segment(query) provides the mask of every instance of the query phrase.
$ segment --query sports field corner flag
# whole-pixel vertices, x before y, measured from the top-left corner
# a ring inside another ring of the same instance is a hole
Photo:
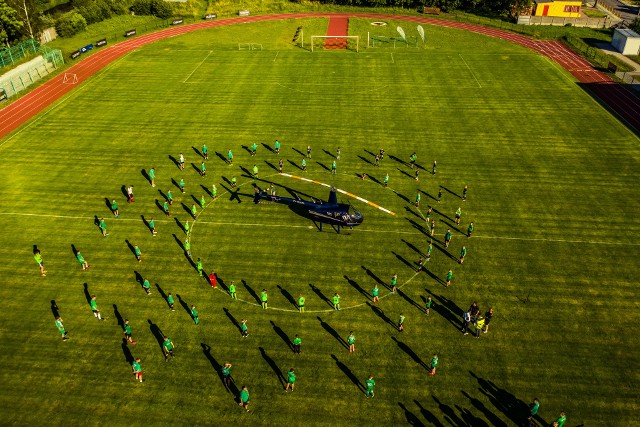
[[[405,42],[407,41],[406,36],[404,31],[399,25],[397,28],[397,31]]]
[[[418,25],[417,28],[417,30],[421,38],[423,43],[425,43],[425,36],[423,27],[420,25]]]

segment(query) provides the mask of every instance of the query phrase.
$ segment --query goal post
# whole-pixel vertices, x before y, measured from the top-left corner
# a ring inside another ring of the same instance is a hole
[[[311,50],[313,53],[316,44],[316,40],[323,40],[323,46],[327,46],[327,40],[334,40],[337,42],[333,45],[337,47],[342,39],[345,43],[345,49],[354,49],[353,43],[355,40],[355,51],[359,53],[359,44],[360,36],[321,36],[317,35],[315,36],[311,36]]]

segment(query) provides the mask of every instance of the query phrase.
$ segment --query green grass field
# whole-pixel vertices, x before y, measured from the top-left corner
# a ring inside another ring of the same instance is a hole
[[[549,424],[564,409],[570,426],[627,426],[637,424],[638,400],[638,243],[640,203],[635,195],[640,177],[640,140],[580,89],[570,75],[549,61],[518,46],[466,32],[426,26],[426,48],[311,52],[291,47],[290,40],[298,25],[305,25],[305,37],[326,31],[327,20],[288,21],[217,28],[162,41],[124,56],[0,144],[0,248],[2,365],[0,403],[3,422],[12,425],[205,425],[379,425],[496,426],[520,424],[533,397],[541,399],[540,417]],[[327,188],[280,175],[274,170],[281,156],[287,173],[295,174],[308,144],[313,148],[306,177],[336,186],[395,212],[393,216],[344,195],[366,217],[361,227],[338,234],[326,225],[323,232],[283,204],[252,204],[252,181],[241,169],[258,165],[262,188],[272,181],[282,196],[289,190],[326,200]],[[205,271],[215,271],[226,285],[236,282],[239,301],[202,281],[181,250],[186,210],[204,194],[208,204],[191,228],[193,258],[202,257]],[[478,339],[460,334],[460,317],[473,301],[496,312],[489,332]],[[245,414],[221,383],[215,367],[230,361],[236,386],[249,386],[252,413]],[[437,223],[433,257],[425,272],[415,272],[415,263],[429,244],[424,217],[428,205],[434,206]],[[395,272],[402,292],[392,295],[382,286],[379,312],[370,308],[368,295],[376,280],[387,284]],[[179,301],[171,312],[158,289],[199,308],[200,324],[196,327]],[[155,328],[174,340],[176,359],[165,363]],[[57,304],[71,340],[62,342],[54,325],[51,300]],[[136,345],[123,346],[117,315],[130,320]],[[299,376],[296,391],[285,394],[280,377],[293,367]],[[476,227],[471,240],[455,229],[451,218],[462,206],[462,232],[472,220]],[[128,357],[141,357],[146,382],[134,383]],[[107,320],[98,323],[86,302],[85,284]],[[170,188],[175,196],[169,219],[156,204]],[[203,142],[210,148],[206,178],[196,172]],[[376,397],[368,400],[359,387],[371,373],[376,381]],[[334,334],[344,338],[354,330],[357,352],[351,356]],[[422,168],[419,183],[405,162],[414,150]],[[48,275],[41,278],[32,251],[34,244],[42,251]],[[268,288],[270,309],[262,311],[252,293]],[[298,333],[302,339],[302,355],[294,356],[287,343]],[[436,377],[429,376],[425,367],[437,351],[440,361]],[[72,244],[93,267],[84,273],[73,255]],[[328,171],[337,147],[343,150],[336,177]],[[136,202],[128,206],[121,187],[134,184]],[[233,322],[248,319],[250,337],[243,339]],[[152,294],[147,296],[136,279],[136,272],[152,282]],[[237,51],[237,43],[262,43],[263,51]],[[155,167],[157,188],[152,188],[140,171]],[[350,32],[365,36],[369,24],[355,19]],[[155,218],[158,235],[152,238],[141,217]],[[115,219],[104,201],[116,198],[122,214]],[[441,243],[447,227],[455,232],[448,254]],[[326,299],[340,293],[342,310],[334,313]],[[387,153],[379,168],[372,167],[373,156],[382,146]],[[392,324],[403,311],[407,330],[401,335]],[[298,314],[292,301],[303,293],[307,312]],[[94,218],[106,218],[109,236],[103,239]],[[182,152],[187,159],[184,172],[170,159]],[[126,241],[141,248],[143,262],[138,264]],[[430,317],[421,310],[428,295],[435,301]],[[454,274],[452,288],[440,283],[450,267]],[[230,149],[235,153],[233,167],[219,159]],[[456,261],[463,243],[469,250],[463,266]],[[283,144],[280,157],[269,151],[276,138]],[[424,192],[419,210],[412,205],[417,190]],[[215,201],[205,193],[214,183],[219,191]],[[260,145],[254,159],[242,146]],[[238,178],[237,195],[226,182],[233,176]],[[171,182],[186,180],[184,196]],[[391,177],[388,190],[380,184],[386,172]],[[430,175],[432,160],[439,162],[437,176]],[[470,186],[466,202],[460,198],[464,185]],[[442,202],[433,200],[442,187]]]

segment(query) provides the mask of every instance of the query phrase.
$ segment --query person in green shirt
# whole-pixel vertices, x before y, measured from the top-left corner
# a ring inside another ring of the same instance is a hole
[[[143,382],[143,375],[140,363],[141,359],[137,358],[133,361],[132,366],[132,371],[134,375],[135,380],[139,380],[139,382]]]
[[[461,217],[461,207],[459,207],[455,212],[455,223],[456,225],[460,225]]]
[[[302,313],[305,311],[305,299],[303,295],[300,295],[298,299],[298,304],[299,312]]]
[[[340,298],[341,298],[337,292],[336,292],[333,297],[333,300],[334,310],[340,311]]]
[[[206,201],[204,195],[202,195],[200,201],[200,205],[203,210],[206,206]]]
[[[174,346],[173,342],[170,338],[165,336],[164,338],[163,336],[163,342],[162,347],[163,345],[163,351],[165,358],[165,362],[167,362],[170,355],[173,359],[175,357],[173,352]]]
[[[135,345],[138,343],[135,341],[133,341],[132,336],[131,328],[128,319],[125,319],[125,321],[123,327],[123,332],[125,336],[126,341],[131,343],[131,344]]]
[[[251,146],[251,156],[255,156],[257,152],[258,145],[254,142]]]
[[[416,193],[415,202],[415,207],[418,208],[421,200],[421,194],[419,191]]]
[[[391,280],[391,292],[394,293],[396,292],[397,288],[397,275],[398,274],[394,273]]]
[[[134,248],[134,253],[136,258],[139,263],[141,262],[141,251],[138,246],[139,245],[135,245]]]
[[[171,311],[175,311],[174,304],[174,298],[170,292],[167,297],[167,303]]]
[[[438,355],[436,354],[434,354],[431,361],[430,366],[430,372],[427,374],[434,376],[436,375],[436,370],[438,363]]]
[[[185,240],[184,247],[185,254],[190,258],[191,258],[190,244],[190,240],[188,236]]]
[[[448,248],[449,245],[452,237],[452,233],[450,229],[448,229],[444,237],[445,248]]]
[[[38,265],[40,269],[40,272],[42,276],[46,276],[46,272],[44,268],[44,263],[43,259],[39,250],[36,250],[34,254],[34,258]]]
[[[480,336],[481,331],[484,329],[485,322],[485,318],[482,316],[478,316],[477,318],[475,328],[476,326],[476,338],[479,338]]]
[[[275,154],[280,154],[280,143],[277,139],[274,144],[274,148]]]
[[[373,302],[375,304],[379,302],[379,289],[377,284],[374,284],[374,286],[372,290]]]
[[[297,333],[293,341],[293,350],[295,354],[300,354],[301,350],[301,343],[302,341],[298,334]]]
[[[301,164],[302,170],[304,171],[308,170],[306,169],[307,165],[306,161],[303,157]]]
[[[58,328],[59,332],[61,335],[62,340],[66,341],[67,339],[68,341],[67,333],[63,325],[63,322],[60,316],[57,316],[55,322],[56,327]]]
[[[173,201],[173,198],[171,190],[168,190],[166,196],[166,198],[169,203],[169,205],[172,205]]]
[[[163,203],[163,210],[165,214],[165,215],[169,217],[170,215],[169,207],[169,203],[165,200]]]
[[[450,268],[446,276],[446,287],[449,287],[451,284],[451,282],[453,274],[451,269]]]
[[[229,293],[232,299],[237,299],[236,288],[236,287],[233,281],[232,281],[229,287]]]
[[[288,392],[289,388],[291,388],[292,392],[294,391],[296,378],[295,373],[293,368],[292,368],[288,371],[287,376],[287,382],[285,390],[285,392]]]
[[[372,375],[369,375],[368,379],[365,382],[366,388],[366,392],[365,394],[367,398],[371,397],[372,399],[374,396],[374,390],[375,382]]]
[[[243,407],[246,411],[247,412],[249,412],[249,406],[248,408],[249,402],[249,393],[247,387],[243,385],[240,393],[239,400],[239,405]]]
[[[352,330],[350,333],[347,338],[347,343],[349,347],[349,352],[350,354],[355,352],[355,336]]]
[[[90,302],[90,306],[93,313],[96,318],[101,321],[104,320],[101,316],[101,314],[99,310],[98,309],[95,295],[94,294],[91,298]]]
[[[80,252],[81,251],[77,251],[76,253],[76,257],[79,263],[81,264],[83,271],[85,271],[90,268],[87,261],[84,258]]]
[[[149,180],[153,188],[154,186],[155,188],[155,169],[152,167],[149,171],[148,176],[149,174]]]
[[[467,230],[467,237],[470,238],[474,229],[474,225],[473,222],[470,222],[470,223]]]
[[[242,336],[243,338],[248,336],[249,335],[247,326],[246,324],[247,320],[245,319],[244,318],[241,322],[241,330]]]
[[[460,257],[459,261],[461,265],[462,264],[466,255],[467,251],[466,246],[463,245],[460,253]]]
[[[433,251],[433,246],[431,242],[430,242],[428,247],[427,249],[426,260],[427,262],[430,261],[431,256]]]
[[[234,177],[232,177],[231,182],[231,187],[234,188],[235,188],[237,183],[237,179],[234,175]]]
[[[204,161],[202,162],[201,163],[201,176],[206,176],[206,166]]]
[[[566,416],[564,412],[561,412],[559,417],[556,420],[554,424],[554,426],[561,427],[563,427],[566,421]]]
[[[208,148],[206,144],[203,144],[202,149],[202,153],[205,160],[208,160]]]
[[[261,305],[263,309],[267,309],[268,307],[268,295],[266,289],[262,289],[260,297],[261,297]]]
[[[113,213],[115,217],[119,217],[119,212],[117,203],[115,199],[113,199],[111,203],[111,207],[112,213]]]
[[[198,258],[196,265],[197,270],[199,275],[202,277],[203,275],[203,266],[200,258]]]
[[[529,408],[530,412],[528,418],[530,422],[537,414],[539,410],[540,403],[538,398],[534,398],[532,403],[529,404]]]
[[[230,375],[232,364],[225,362],[222,368],[222,370],[223,382],[226,388],[229,388],[231,384],[231,373]]]
[[[211,190],[212,196],[212,198],[215,199],[217,198],[217,188],[215,184],[213,184],[212,187],[212,192]]]
[[[252,177],[255,179],[259,178],[258,177],[258,168],[256,164],[255,163],[252,169]]]
[[[388,187],[389,179],[389,175],[387,172],[384,178],[384,187],[386,188]]]
[[[107,227],[104,218],[100,218],[99,223],[99,227],[103,236],[104,237],[108,236],[107,231]]]
[[[399,332],[403,332],[404,330],[404,323],[405,317],[403,313],[401,313],[399,317],[398,326],[398,330]]]
[[[190,233],[189,234],[190,225],[189,227],[189,223],[187,220],[184,225],[184,227],[185,233],[188,237]]]
[[[151,218],[148,224],[150,231],[153,237],[155,237],[157,234],[155,227],[155,222],[153,218]]]
[[[337,164],[335,160],[332,163],[331,172],[334,176],[336,174],[337,168]]]
[[[415,162],[417,161],[417,156],[416,152],[413,152],[409,159],[410,159],[410,166],[413,170],[415,166]]]
[[[185,183],[183,178],[181,178],[179,182],[179,186],[182,193],[185,193]]]
[[[227,153],[227,161],[228,165],[232,165],[233,161],[233,154],[230,148]]]
[[[427,224],[428,225],[431,219],[432,211],[433,213],[433,209],[430,205],[426,213],[425,220]]]
[[[195,204],[192,204],[191,213],[194,220],[197,220],[197,208]]]
[[[199,315],[196,309],[196,305],[192,305],[191,310],[191,315],[195,325],[198,325],[199,323]]]
[[[145,278],[142,285],[144,289],[148,296],[149,295],[151,294],[150,286],[150,283],[147,278]]]
[[[425,306],[425,311],[427,316],[431,315],[430,314],[430,309],[432,304],[432,300],[431,296],[428,296]]]

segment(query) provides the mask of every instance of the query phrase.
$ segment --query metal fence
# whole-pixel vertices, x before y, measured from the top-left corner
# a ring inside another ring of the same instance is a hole
[[[9,48],[0,49],[0,68],[13,65],[18,62],[27,57],[38,53],[39,45],[34,39],[29,39]]]
[[[533,16],[518,16],[518,24],[527,25],[541,25],[564,26],[589,27],[592,28],[608,28],[617,23],[606,17],[602,18],[590,18],[568,17],[555,17]]]
[[[24,90],[30,85],[52,73],[57,69],[64,64],[63,56],[61,51],[50,49],[44,47],[38,49],[40,56],[26,63],[21,65],[0,77],[0,101],[11,97]]]

